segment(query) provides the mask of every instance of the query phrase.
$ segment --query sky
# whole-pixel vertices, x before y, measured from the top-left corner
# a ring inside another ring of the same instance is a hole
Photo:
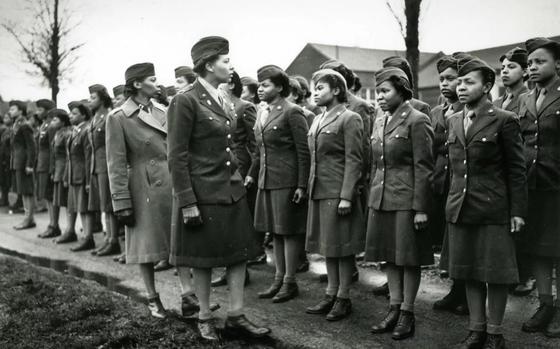
[[[191,65],[190,48],[201,37],[212,35],[224,36],[229,40],[231,62],[240,75],[256,76],[257,68],[267,64],[274,64],[286,68],[308,42],[327,44],[398,50],[406,48],[397,22],[387,7],[386,0],[283,0],[279,1],[253,0],[213,0],[209,1],[173,0],[61,0],[72,13],[71,20],[80,24],[68,37],[69,43],[84,43],[71,75],[71,80],[62,83],[58,104],[64,106],[69,101],[88,97],[88,86],[99,82],[110,89],[123,81],[125,68],[137,62],[154,62],[159,83],[172,86],[174,79],[174,68],[180,65]],[[560,0],[423,0],[420,21],[420,50],[428,52],[445,52],[466,51],[523,41],[531,37],[560,35]],[[26,73],[32,67],[23,63],[19,47],[4,29],[0,27],[0,94],[4,100],[49,98],[50,90],[41,84],[41,80]],[[0,0],[0,22],[15,21],[22,29],[32,24],[34,20],[23,0]],[[398,15],[404,16],[404,0],[388,0]]]

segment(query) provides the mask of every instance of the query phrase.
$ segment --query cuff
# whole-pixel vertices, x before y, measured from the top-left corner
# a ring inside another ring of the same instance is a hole
[[[118,211],[126,209],[131,209],[133,208],[132,203],[130,192],[122,192],[120,193],[113,193],[112,196],[113,208],[115,212]]]
[[[183,208],[184,207],[191,206],[197,203],[197,201],[196,197],[192,188],[190,188],[183,191],[176,193],[175,196],[178,202],[178,206]]]

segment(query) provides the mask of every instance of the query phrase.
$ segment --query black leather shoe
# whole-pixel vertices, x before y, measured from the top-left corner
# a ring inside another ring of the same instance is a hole
[[[529,295],[536,287],[536,280],[533,278],[528,278],[526,281],[517,285],[512,292],[513,295],[521,297]]]
[[[343,319],[350,315],[352,311],[352,305],[350,299],[346,298],[339,298],[337,297],[335,302],[332,308],[326,317],[326,320],[331,321],[338,321]]]
[[[34,228],[36,227],[36,223],[34,221],[24,220],[23,222],[13,227],[16,230],[24,230]]]
[[[200,310],[198,298],[193,294],[189,294],[181,296],[181,309],[183,317],[191,317],[197,314],[198,311]],[[220,304],[212,303],[210,305],[210,311],[214,311],[220,308]]]
[[[482,331],[470,331],[467,337],[455,348],[460,349],[481,349],[483,348],[486,341],[487,336],[486,332]]]
[[[560,308],[556,307],[554,309],[554,314],[547,327],[544,333],[547,337],[554,338],[560,338]]]
[[[296,271],[296,273],[303,273],[309,271],[310,265],[309,261],[307,260],[303,261],[298,267]]]
[[[296,282],[292,282],[288,283],[283,283],[282,286],[277,294],[272,298],[272,302],[275,303],[282,303],[290,300],[298,296],[299,295],[299,291],[298,286]]]
[[[389,289],[388,284],[386,281],[383,285],[379,286],[373,288],[372,291],[375,296],[385,296],[389,295]]]
[[[78,245],[69,249],[73,252],[78,252],[83,251],[90,250],[95,248],[95,243],[93,239],[94,238],[83,238],[85,239],[81,239]]]
[[[148,300],[148,307],[150,311],[151,316],[156,318],[163,319],[167,317],[167,315],[166,311],[161,302],[159,295],[154,296],[156,297],[150,298]]]
[[[483,347],[485,349],[505,349],[505,340],[502,334],[497,335],[495,334],[488,334],[487,337],[485,344]]]
[[[163,261],[159,261],[154,267],[154,272],[159,272],[171,269],[172,267],[168,260],[161,260]]]
[[[117,242],[111,242],[113,243],[108,243],[103,249],[99,250],[98,249],[97,256],[99,256],[99,257],[112,255],[119,254],[121,253],[121,249],[119,243]]]
[[[53,241],[57,244],[60,244],[69,243],[77,241],[77,236],[75,232],[73,231],[70,232],[68,231],[65,232],[60,236],[56,239]]]
[[[537,332],[545,330],[553,317],[554,313],[554,307],[551,305],[541,304],[538,309],[532,317],[526,322],[522,326],[522,331],[530,333]]]
[[[283,283],[282,282],[274,281],[274,283],[266,290],[262,292],[258,293],[258,298],[263,299],[269,299],[274,297],[279,292],[281,288]]]
[[[266,253],[263,253],[263,254],[254,259],[247,262],[248,267],[249,266],[253,265],[266,264],[267,262],[267,258]]]
[[[378,324],[371,327],[370,332],[376,334],[390,332],[394,329],[398,321],[400,314],[400,305],[391,305],[389,310],[384,319]]]
[[[204,340],[211,342],[219,342],[220,340],[220,336],[219,336],[215,322],[215,319],[211,318],[212,319],[204,320],[198,320],[197,325],[199,333],[203,340]]]
[[[448,294],[446,295],[441,299],[437,301],[433,304],[433,310],[451,311],[451,312],[455,310],[455,309],[459,304],[460,303],[458,294],[457,289],[454,285],[452,287]]]
[[[90,252],[92,254],[90,255],[96,256],[98,253],[100,251],[106,247],[109,243],[109,242],[105,240],[102,245],[98,248]]]
[[[316,305],[311,307],[306,308],[306,313],[311,314],[328,314],[331,310],[333,308],[334,304],[336,301],[336,296],[326,295],[325,295],[323,299]]]
[[[126,254],[122,254],[119,259],[118,262],[121,264],[126,264]]]
[[[244,315],[240,315],[234,317],[228,316],[225,323],[225,329],[231,333],[237,335],[241,334],[242,335],[253,338],[261,338],[266,336],[272,331],[268,328],[258,326],[249,321]]]
[[[415,318],[414,313],[405,310],[401,310],[398,322],[394,329],[392,333],[392,338],[395,340],[402,340],[413,336],[415,332]]]
[[[60,236],[61,234],[60,228],[56,227],[49,226],[46,231],[41,234],[38,235],[38,237],[43,239],[50,238],[54,238]]]

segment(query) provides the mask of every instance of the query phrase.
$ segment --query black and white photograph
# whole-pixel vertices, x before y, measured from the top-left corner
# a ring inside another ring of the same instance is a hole
[[[124,0],[0,0],[0,349],[133,349],[140,348],[317,349],[424,348],[489,349],[560,348],[560,0],[307,0],[260,1]]]

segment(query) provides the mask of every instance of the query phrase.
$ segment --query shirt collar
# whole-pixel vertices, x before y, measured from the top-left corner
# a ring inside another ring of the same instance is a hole
[[[220,102],[220,92],[213,86],[203,78],[199,76],[198,80],[203,87],[204,88],[205,88],[210,95],[216,102]]]

